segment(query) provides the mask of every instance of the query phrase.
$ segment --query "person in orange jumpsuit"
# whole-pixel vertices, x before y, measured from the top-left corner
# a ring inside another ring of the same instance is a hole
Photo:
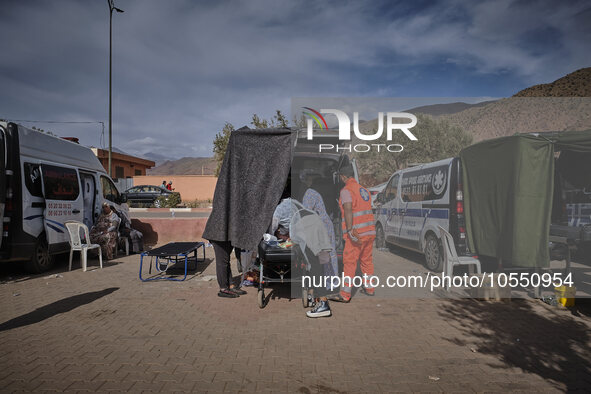
[[[373,243],[375,239],[375,230],[374,217],[371,204],[371,196],[368,190],[363,187],[355,180],[352,166],[346,166],[340,169],[340,178],[346,184],[341,191],[339,202],[343,219],[342,224],[345,247],[343,253],[343,271],[345,279],[341,285],[340,294],[332,299],[336,301],[349,302],[351,298],[352,280],[356,273],[357,265],[359,261],[362,273],[370,277],[374,275],[373,256]],[[361,291],[367,295],[373,296],[376,290],[367,283],[364,283]]]

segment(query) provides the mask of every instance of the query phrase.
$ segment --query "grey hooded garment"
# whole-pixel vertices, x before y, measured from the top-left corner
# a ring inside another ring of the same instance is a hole
[[[205,227],[203,238],[212,241],[230,241],[232,246],[248,250],[255,250],[271,222],[274,210],[279,202],[288,178],[291,162],[291,129],[255,129],[242,128],[231,133],[226,152],[216,186],[213,202],[213,209]]]

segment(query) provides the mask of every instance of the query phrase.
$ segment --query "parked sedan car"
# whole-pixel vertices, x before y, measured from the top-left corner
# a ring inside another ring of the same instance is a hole
[[[180,193],[171,191],[159,186],[147,185],[141,185],[139,186],[135,186],[127,190],[123,194],[127,197],[128,205],[140,205],[144,206],[149,205],[153,205],[156,207],[160,207],[161,203],[158,199],[159,197],[163,196],[167,199],[174,194],[178,195]]]

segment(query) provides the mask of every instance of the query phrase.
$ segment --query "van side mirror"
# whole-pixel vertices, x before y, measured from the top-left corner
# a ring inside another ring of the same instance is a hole
[[[119,204],[126,203],[127,201],[127,195],[123,194],[121,194],[118,199],[117,203]]]
[[[375,201],[378,203],[382,204],[383,202],[384,196],[383,192],[381,192],[377,194]]]

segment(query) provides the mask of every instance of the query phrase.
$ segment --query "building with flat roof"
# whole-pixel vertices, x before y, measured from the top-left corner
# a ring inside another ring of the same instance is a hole
[[[111,177],[115,179],[121,179],[132,178],[135,176],[146,175],[146,170],[155,166],[155,162],[150,160],[145,159],[114,151],[112,151],[111,162],[112,160],[112,166]],[[108,171],[108,150],[97,148],[91,148],[103,166]]]

